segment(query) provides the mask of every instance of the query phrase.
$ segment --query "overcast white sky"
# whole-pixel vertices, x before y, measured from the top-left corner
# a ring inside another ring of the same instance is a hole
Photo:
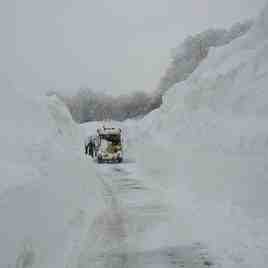
[[[2,37],[0,71],[6,75],[14,86],[31,90],[64,89],[76,89],[82,86],[89,86],[98,90],[105,90],[116,94],[136,90],[153,90],[165,68],[169,59],[170,49],[175,47],[188,35],[205,30],[210,27],[227,27],[238,21],[256,16],[266,0],[122,0],[10,0],[2,2],[0,17]]]

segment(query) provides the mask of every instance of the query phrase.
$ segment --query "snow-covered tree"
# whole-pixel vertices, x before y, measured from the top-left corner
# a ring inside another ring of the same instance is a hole
[[[65,96],[57,94],[67,105],[75,121],[81,123],[91,121],[110,119],[121,121],[126,119],[145,115],[160,106],[162,102],[162,96],[170,87],[179,82],[187,79],[194,71],[203,59],[207,57],[210,48],[215,47],[222,46],[243,35],[250,29],[252,22],[248,21],[234,24],[228,31],[224,29],[210,29],[196,35],[187,37],[184,42],[172,51],[171,64],[167,69],[165,74],[161,79],[158,87],[156,91],[150,94],[142,92],[135,92],[131,94],[115,97],[110,95],[95,91],[89,88],[82,88],[73,96]]]

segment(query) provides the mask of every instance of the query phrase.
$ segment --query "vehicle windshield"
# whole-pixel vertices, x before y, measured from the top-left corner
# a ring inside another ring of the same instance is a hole
[[[115,144],[121,144],[121,139],[120,135],[110,134],[102,134],[104,135],[100,135],[100,136],[102,140],[107,140],[105,141],[111,142]]]

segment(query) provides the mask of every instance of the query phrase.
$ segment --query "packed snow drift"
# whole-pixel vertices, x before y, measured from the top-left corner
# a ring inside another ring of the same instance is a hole
[[[104,206],[96,173],[92,164],[83,159],[82,136],[79,128],[72,120],[67,108],[56,98],[37,97],[28,96],[26,91],[14,90],[3,83],[1,89],[5,93],[0,102],[1,132],[0,191],[0,213],[1,217],[0,226],[0,267],[19,268],[40,267],[67,267],[67,265],[75,262],[79,253],[79,248],[95,219],[101,212]]]
[[[148,174],[154,174],[154,180],[167,189],[167,199],[176,209],[176,218],[173,231],[170,236],[172,241],[183,241],[198,240],[207,244],[216,257],[215,265],[227,267],[267,267],[268,261],[267,249],[268,245],[268,200],[267,196],[268,184],[268,128],[267,124],[268,110],[268,3],[252,28],[246,35],[235,40],[226,46],[219,48],[210,49],[208,56],[187,80],[176,85],[168,91],[164,98],[164,102],[160,109],[151,113],[135,126],[135,131],[139,130],[139,135],[143,141],[141,146],[136,138],[136,157]]]

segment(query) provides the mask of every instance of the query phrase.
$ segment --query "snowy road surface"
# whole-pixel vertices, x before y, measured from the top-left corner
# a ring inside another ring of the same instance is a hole
[[[209,258],[206,248],[200,243],[196,243],[188,245],[169,245],[165,240],[160,230],[168,228],[169,219],[172,215],[172,209],[163,202],[161,190],[151,182],[147,184],[148,179],[144,179],[140,169],[134,161],[126,161],[126,163],[118,164],[96,164],[99,175],[102,179],[103,187],[103,194],[107,207],[106,213],[96,220],[94,225],[96,238],[87,238],[89,244],[85,246],[84,251],[80,256],[79,267],[103,267],[119,268],[123,267],[134,268],[152,267],[156,268],[169,267],[184,267],[188,268],[201,267],[212,267],[212,262]],[[96,251],[96,253],[88,255],[88,249],[93,247],[91,243],[95,243],[96,250],[102,248],[102,252]],[[160,246],[151,242],[150,237],[157,237],[162,242]]]

